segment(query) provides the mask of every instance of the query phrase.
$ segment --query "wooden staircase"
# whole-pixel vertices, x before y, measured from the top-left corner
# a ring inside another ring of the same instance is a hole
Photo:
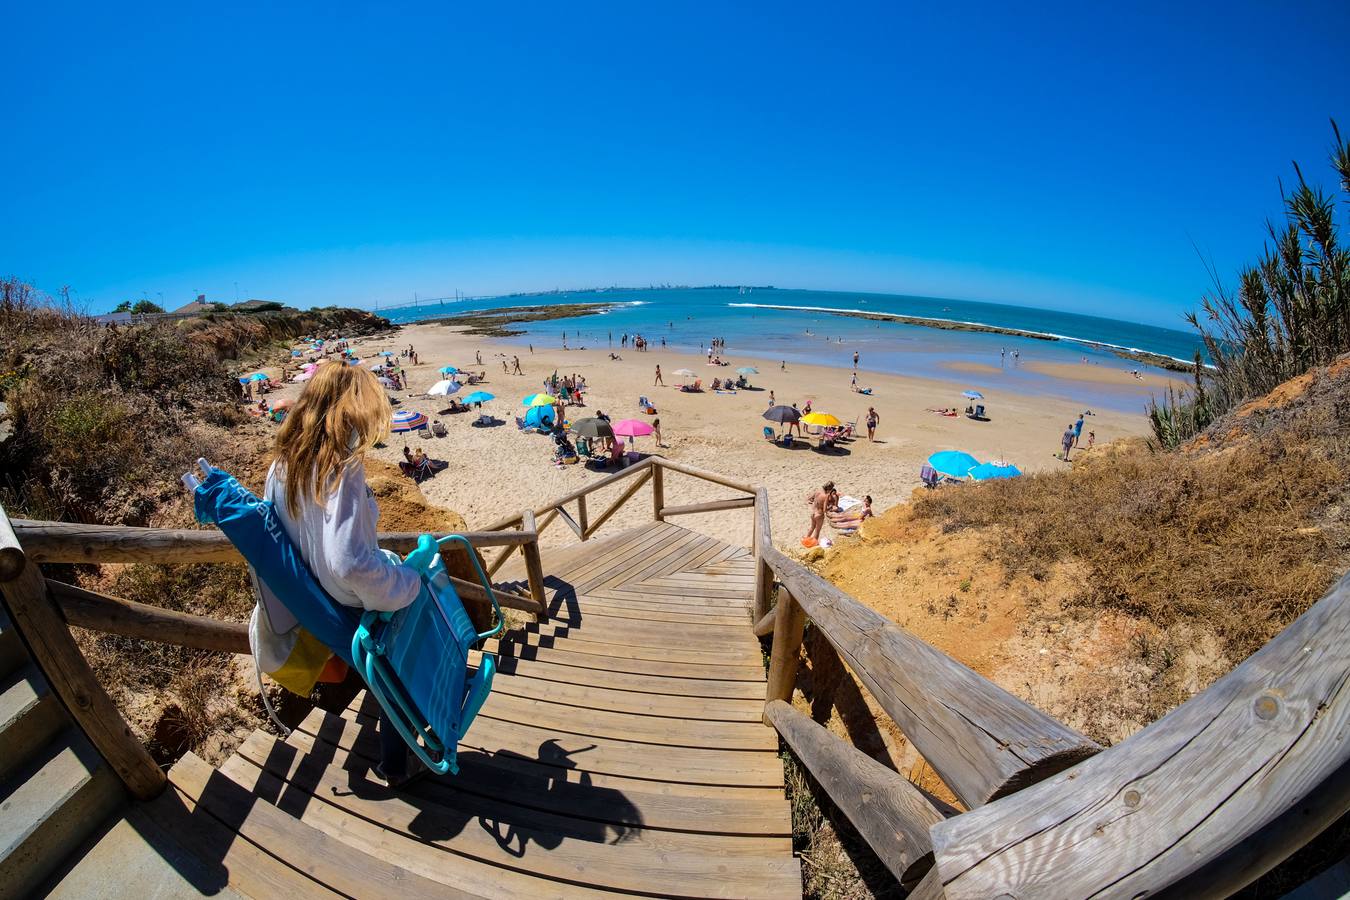
[[[286,741],[257,730],[219,770],[188,754],[169,773],[171,789],[152,801],[135,805],[52,889],[53,896],[82,896],[109,873],[110,859],[132,874],[172,860],[179,894],[231,892],[248,896],[552,897],[626,894],[697,897],[798,897],[802,887],[775,733],[762,724],[765,678],[761,650],[749,627],[755,562],[746,551],[666,523],[654,523],[613,537],[544,553],[551,617],[505,634],[494,646],[502,665],[491,696],[460,747],[460,775],[428,779],[391,792],[369,773],[379,754],[374,704],[363,692],[340,716],[315,710]],[[501,581],[511,590],[516,573],[506,570]]]

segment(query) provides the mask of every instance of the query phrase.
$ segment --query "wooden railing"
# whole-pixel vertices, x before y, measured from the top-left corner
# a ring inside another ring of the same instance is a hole
[[[107,595],[43,577],[39,563],[137,563],[188,564],[241,562],[242,558],[223,533],[213,530],[177,530],[10,520],[0,506],[0,590],[14,626],[58,697],[136,798],[148,799],[158,794],[165,784],[163,773],[132,732],[93,673],[69,631],[71,626],[198,649],[236,653],[249,653],[247,625],[172,610]],[[474,548],[522,547],[527,559],[539,560],[537,532],[532,523],[521,530],[468,532],[464,535]],[[542,572],[536,564],[528,572],[529,597],[505,591],[496,592],[499,604],[547,618]],[[402,553],[413,548],[418,533],[381,533],[380,545]],[[452,577],[458,592],[471,602],[487,602],[487,595],[478,583]]]
[[[761,577],[754,633],[773,637],[764,717],[895,876],[919,898],[1139,897],[1163,892],[1184,897],[1223,897],[1256,879],[1350,809],[1350,575],[1269,644],[1205,691],[1122,743],[1106,750],[885,619],[773,547],[763,492],[758,495],[755,544]],[[808,619],[964,806],[964,812],[945,806],[789,705]],[[767,608],[777,582],[777,604]]]

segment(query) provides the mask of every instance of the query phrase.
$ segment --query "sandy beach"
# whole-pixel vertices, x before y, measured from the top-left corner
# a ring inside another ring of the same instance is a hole
[[[414,409],[446,424],[446,438],[423,439],[418,432],[396,435],[375,455],[391,464],[401,460],[403,445],[418,446],[450,466],[421,485],[429,499],[463,514],[471,529],[572,491],[606,476],[581,465],[554,467],[551,442],[545,436],[518,431],[512,417],[522,413],[521,397],[540,391],[552,373],[584,375],[588,386],[585,409],[568,408],[571,420],[604,412],[612,418],[653,419],[637,410],[638,396],[647,395],[656,405],[666,446],[659,449],[653,437],[637,438],[636,448],[768,488],[775,544],[797,548],[808,523],[805,493],[831,479],[846,496],[872,495],[877,513],[903,501],[920,485],[919,470],[930,453],[945,449],[963,449],[983,460],[1005,460],[1032,474],[1066,466],[1056,457],[1062,432],[1087,407],[1056,398],[1012,394],[990,386],[983,401],[991,422],[945,417],[928,411],[929,407],[965,407],[961,382],[939,378],[925,379],[868,372],[863,358],[858,384],[874,389],[871,397],[852,392],[848,369],[792,364],[737,355],[724,367],[709,366],[704,356],[657,348],[643,353],[615,348],[622,360],[609,360],[610,349],[569,350],[535,345],[533,350],[439,325],[406,325],[394,334],[352,342],[367,366],[380,351],[415,346],[421,363],[407,367],[410,390],[390,392],[403,409]],[[832,452],[818,452],[815,439],[789,450],[762,438],[770,389],[778,404],[806,403],[846,421],[859,420],[860,437]],[[473,413],[441,415],[448,398],[425,396],[443,365],[486,371],[487,384],[460,392],[482,389],[497,396],[483,408],[504,424],[475,428]],[[679,523],[722,539],[747,545],[751,535],[751,510],[735,510],[681,517]],[[1144,415],[1100,411],[1087,418],[1084,433],[1095,431],[1097,444],[1149,431]],[[664,490],[670,505],[724,499],[734,492],[672,473]],[[612,518],[602,534],[650,521],[651,507],[645,489]],[[750,379],[755,389],[725,395],[705,390],[714,378],[723,378],[748,364],[762,373]],[[682,393],[674,385],[691,380],[671,374],[682,367],[694,371],[704,384],[704,393]],[[881,415],[876,442],[868,442],[862,424],[870,404]],[[563,523],[555,523],[545,534],[545,544],[569,543],[575,537]],[[1090,367],[1067,366],[1053,374],[1067,381],[1099,374]],[[624,489],[621,485],[592,496],[590,509],[601,510]],[[503,374],[502,361],[518,354],[525,376]],[[269,397],[297,396],[301,386],[289,383]],[[656,364],[663,369],[665,386],[652,386]]]

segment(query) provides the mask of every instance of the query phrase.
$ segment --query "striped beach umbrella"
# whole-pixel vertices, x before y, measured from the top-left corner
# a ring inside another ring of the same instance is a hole
[[[406,409],[395,412],[393,416],[392,431],[396,433],[401,433],[426,428],[428,424],[428,418],[422,413]]]

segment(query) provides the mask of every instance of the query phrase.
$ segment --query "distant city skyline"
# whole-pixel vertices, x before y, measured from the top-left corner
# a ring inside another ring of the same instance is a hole
[[[96,313],[144,297],[171,310],[203,293],[213,300],[274,299],[293,305],[394,306],[420,295],[488,295],[617,284],[769,284],[789,288],[906,294],[1041,307],[1175,327],[1209,287],[1208,262],[1232,285],[1239,266],[1255,261],[1296,159],[1308,179],[1331,189],[1329,116],[1350,128],[1350,94],[1341,44],[1350,24],[1350,4],[1318,0],[1284,7],[1241,1],[1216,11],[1160,2],[1121,9],[1070,4],[1024,9],[995,4],[957,11],[859,2],[822,15],[816,5],[563,6],[525,3],[502,9],[421,4],[390,11],[342,2],[324,12],[246,4],[206,18],[176,3],[70,9],[28,4],[9,10],[10,50],[0,62],[0,97],[24,136],[0,143],[8,214],[0,222],[0,270],[55,294],[69,284],[73,299]]]

